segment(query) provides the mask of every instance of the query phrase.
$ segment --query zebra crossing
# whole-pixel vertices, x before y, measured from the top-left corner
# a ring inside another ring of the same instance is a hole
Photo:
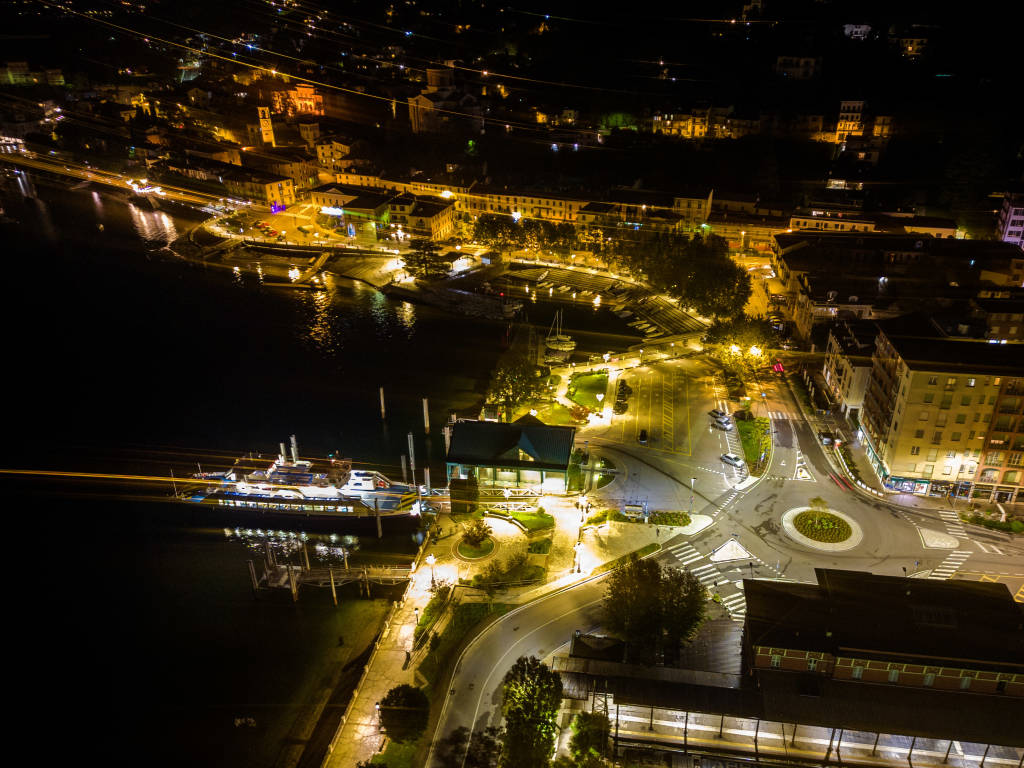
[[[942,520],[948,532],[952,535],[958,537],[966,537],[967,533],[958,515],[953,510],[939,509],[938,514]]]
[[[689,543],[683,543],[669,548],[668,551],[681,565],[686,566],[705,557]]]
[[[722,598],[721,603],[728,613],[732,620],[741,621],[745,618],[746,610],[745,594],[742,590],[736,593]]]
[[[678,563],[689,570],[700,582],[704,586],[710,589],[723,578],[722,574],[714,564],[708,563],[695,567],[690,566],[706,557],[687,542],[672,547],[667,550]]]
[[[933,569],[928,578],[938,580],[947,580],[956,572],[971,555],[972,551],[956,550],[948,555],[937,568]]]
[[[739,496],[741,492],[733,489],[721,500],[721,503],[716,508],[713,517],[715,517],[722,512]]]
[[[768,411],[768,415],[770,419],[775,420],[786,420],[790,419],[790,415],[780,411]]]

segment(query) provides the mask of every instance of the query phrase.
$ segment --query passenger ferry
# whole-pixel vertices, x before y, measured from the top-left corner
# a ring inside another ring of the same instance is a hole
[[[291,457],[286,454],[284,443],[280,443],[280,453],[272,459],[260,455],[239,457],[228,471],[195,473],[177,497],[186,502],[219,507],[232,516],[257,518],[286,523],[297,519],[332,523],[362,519],[372,521],[378,518],[417,518],[421,513],[421,502],[415,486],[393,482],[378,471],[351,470],[351,460],[333,458],[317,462],[299,458],[296,437],[291,436]]]

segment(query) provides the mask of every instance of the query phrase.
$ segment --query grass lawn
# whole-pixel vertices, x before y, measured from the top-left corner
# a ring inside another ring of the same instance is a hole
[[[513,511],[509,514],[525,526],[530,531],[538,531],[554,527],[554,519],[551,515]]]
[[[770,425],[767,419],[759,418],[752,421],[747,420],[735,422],[735,426],[739,433],[747,466],[752,474],[759,474],[756,470],[762,453],[767,447],[766,442]]]
[[[594,569],[592,573],[597,574],[613,570],[618,567],[625,564],[634,555],[641,558],[653,552],[657,551],[661,546],[657,543],[651,543],[633,552],[605,563]]]
[[[417,667],[428,683],[428,691],[434,686],[443,670],[444,663],[451,660],[459,644],[476,625],[490,614],[500,615],[508,611],[512,606],[499,603],[469,603],[456,606],[451,620],[440,636],[440,645],[433,651],[428,653]]]
[[[515,420],[527,414],[532,410],[537,410],[536,418],[548,425],[559,426],[569,426],[579,423],[571,417],[569,409],[565,405],[555,402],[535,402],[526,405],[517,410],[514,415]]]
[[[371,764],[380,764],[390,768],[414,768],[416,753],[420,743],[420,740],[402,743],[393,741],[389,741],[385,751],[372,757]]]
[[[573,377],[568,385],[567,396],[573,401],[591,410],[597,411],[603,409],[603,402],[599,401],[595,395],[606,393],[608,382],[608,373],[604,371],[582,374]]]
[[[528,552],[532,554],[540,554],[545,555],[549,553],[552,545],[552,538],[546,538],[534,541],[533,541],[528,544]]]
[[[490,554],[494,549],[495,544],[492,538],[486,538],[479,546],[475,546],[465,541],[458,543],[458,554],[468,559],[480,558]]]

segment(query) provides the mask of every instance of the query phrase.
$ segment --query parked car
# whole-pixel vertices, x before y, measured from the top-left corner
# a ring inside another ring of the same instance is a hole
[[[713,409],[708,412],[711,417],[715,419],[728,418],[728,414],[727,413],[717,409]]]
[[[744,462],[742,458],[735,454],[729,453],[725,453],[720,456],[721,461],[738,468],[744,468]]]
[[[724,431],[730,431],[734,428],[732,422],[727,419],[717,419],[712,421],[712,425],[717,428]]]

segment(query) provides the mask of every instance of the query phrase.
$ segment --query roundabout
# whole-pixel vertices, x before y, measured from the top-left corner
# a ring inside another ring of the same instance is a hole
[[[824,510],[804,506],[788,510],[782,517],[782,523],[785,533],[796,542],[806,547],[828,552],[846,551],[856,547],[863,541],[863,530],[855,520],[846,514],[833,510]]]

